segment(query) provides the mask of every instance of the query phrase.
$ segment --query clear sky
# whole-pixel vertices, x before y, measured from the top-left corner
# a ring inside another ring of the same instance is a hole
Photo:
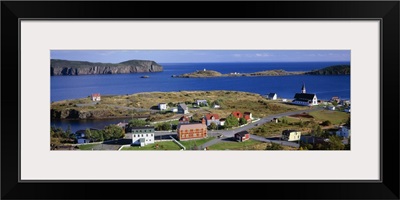
[[[152,60],[161,63],[181,63],[204,62],[310,62],[333,61],[350,61],[350,50],[51,50],[51,59],[58,59],[82,61],[96,62],[115,63],[136,59],[141,60]]]

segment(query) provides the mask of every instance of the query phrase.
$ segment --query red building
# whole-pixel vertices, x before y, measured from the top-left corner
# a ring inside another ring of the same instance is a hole
[[[237,140],[235,141],[242,142],[250,139],[250,135],[249,132],[245,131],[243,131],[236,133],[234,136],[234,138]]]
[[[179,124],[177,130],[178,140],[184,140],[199,139],[207,137],[207,126],[205,125],[205,121],[203,118],[202,123],[193,123],[183,124]]]
[[[243,114],[239,111],[235,111],[231,113],[232,115],[233,116],[239,120],[241,118],[243,118]]]

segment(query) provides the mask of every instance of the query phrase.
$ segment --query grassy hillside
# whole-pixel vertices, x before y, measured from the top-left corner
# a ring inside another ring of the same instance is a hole
[[[308,72],[305,74],[312,75],[350,75],[350,65],[335,65],[337,66],[332,66],[317,70],[309,72]]]

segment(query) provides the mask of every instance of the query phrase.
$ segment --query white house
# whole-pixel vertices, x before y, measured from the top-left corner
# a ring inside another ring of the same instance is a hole
[[[335,106],[328,106],[328,110],[332,110],[332,111],[336,109]]]
[[[350,113],[351,112],[351,108],[349,107],[345,109],[344,112]]]
[[[101,99],[101,95],[99,93],[95,93],[91,95],[91,97],[92,101],[100,101]]]
[[[159,103],[158,106],[159,110],[161,110],[162,111],[167,109],[167,104],[165,103]]]
[[[269,93],[268,95],[268,99],[272,100],[276,100],[277,98],[277,94],[275,93]]]
[[[203,105],[207,106],[208,105],[207,100],[196,100],[196,103],[198,106]]]
[[[178,108],[172,108],[171,111],[175,113],[178,112]]]
[[[225,118],[221,118],[220,121],[220,126],[224,126],[226,119]]]
[[[282,133],[281,139],[287,141],[299,141],[301,137],[301,132],[293,130],[284,130]]]
[[[340,128],[336,133],[337,136],[340,136],[345,138],[349,138],[351,136],[351,132],[350,127],[346,126],[341,126]]]
[[[75,133],[75,134],[77,141],[78,144],[90,143],[91,141],[91,140],[87,138],[85,134],[85,130],[80,130]]]
[[[282,99],[282,102],[287,102],[287,99]]]
[[[214,104],[213,108],[216,109],[220,108],[220,105]]]
[[[154,127],[135,127],[131,129],[132,133],[132,144],[130,145],[134,145],[145,146],[145,145],[154,143]]]

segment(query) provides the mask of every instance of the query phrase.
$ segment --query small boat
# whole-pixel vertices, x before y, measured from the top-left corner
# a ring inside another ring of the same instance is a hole
[[[139,78],[149,78],[149,76],[142,76]]]

